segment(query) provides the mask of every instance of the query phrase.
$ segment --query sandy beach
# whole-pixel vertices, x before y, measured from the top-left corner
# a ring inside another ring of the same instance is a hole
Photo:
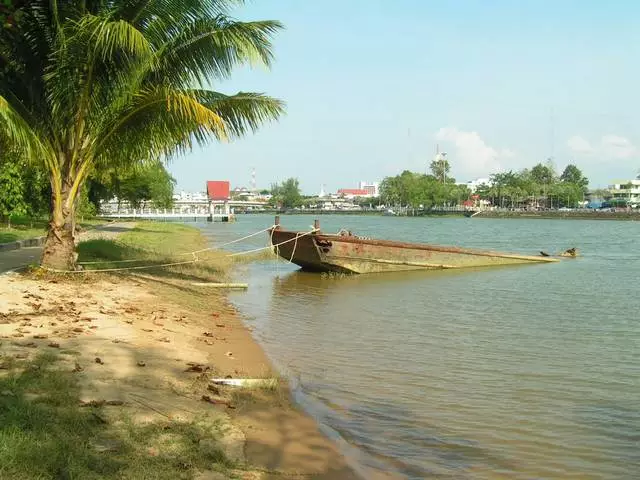
[[[198,424],[211,434],[194,439],[193,448],[199,451],[222,450],[228,468],[222,472],[217,466],[192,468],[184,478],[244,478],[249,479],[290,478],[359,479],[349,467],[335,445],[319,431],[313,419],[291,404],[286,383],[277,376],[265,354],[242,323],[242,318],[220,290],[196,287],[183,279],[156,276],[146,273],[111,276],[91,274],[62,278],[15,274],[0,276],[0,381],[30,369],[29,362],[39,362],[40,368],[52,357],[50,369],[72,373],[79,387],[78,408],[91,407],[103,421],[111,439],[123,421],[145,426],[160,422],[170,432],[173,424]],[[212,386],[209,381],[212,377],[273,379],[268,387],[247,389],[228,386]],[[143,444],[145,454],[161,457],[176,455],[170,436],[164,434]],[[99,436],[90,440],[104,456],[112,450]],[[5,388],[4,397],[16,396],[15,392]],[[116,434],[115,444],[114,451],[119,449]]]

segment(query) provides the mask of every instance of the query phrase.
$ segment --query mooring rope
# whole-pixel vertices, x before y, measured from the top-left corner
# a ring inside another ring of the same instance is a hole
[[[62,270],[40,267],[48,272],[57,273],[73,274],[88,273],[98,273],[137,270],[166,267],[173,266],[191,264],[201,261],[197,256],[197,253],[208,250],[214,249],[220,247],[210,247],[198,251],[182,253],[178,255],[184,255],[189,254],[195,257],[191,260],[182,262],[174,262],[162,264],[143,265],[130,267],[125,267],[102,269],[80,270]],[[231,257],[253,253],[274,248],[278,249],[279,246],[293,241],[297,242],[298,238],[315,233],[318,229],[315,228],[307,232],[301,233],[297,232],[295,237],[273,245],[273,230],[271,233],[271,245],[246,251],[225,255],[225,257]],[[258,234],[266,231],[274,227],[269,228],[234,241],[228,243],[236,243],[244,239],[249,238]],[[116,261],[110,262],[108,260],[103,262],[95,262],[97,263],[116,263]]]
[[[175,256],[194,255],[211,250],[219,249],[232,244],[235,244],[261,234],[275,227],[275,225],[273,225],[264,229],[236,239],[220,245],[209,247],[194,251],[175,254]],[[78,262],[79,265],[86,265],[110,263],[116,264],[119,263],[124,263],[141,262],[145,260],[141,259],[126,259],[124,260],[106,260],[83,262]],[[142,250],[149,253],[158,253],[151,250],[143,249]]]

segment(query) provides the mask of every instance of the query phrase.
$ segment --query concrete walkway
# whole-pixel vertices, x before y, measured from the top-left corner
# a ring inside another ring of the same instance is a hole
[[[28,248],[25,248],[3,252],[0,252],[0,273],[2,273],[27,265],[39,263],[42,252],[42,247],[32,247]]]
[[[43,247],[32,247],[28,248],[23,248],[4,252],[0,252],[0,273],[2,273],[25,266],[39,263],[42,253]],[[85,241],[99,238],[110,239],[136,226],[134,222],[123,222],[121,223],[112,223],[99,226],[94,229],[88,230],[80,233],[80,241]]]

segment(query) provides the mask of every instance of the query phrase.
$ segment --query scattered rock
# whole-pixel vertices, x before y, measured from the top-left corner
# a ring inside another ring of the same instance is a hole
[[[146,365],[147,364],[143,361],[138,361],[137,364],[137,366],[141,367],[145,367]]]
[[[210,391],[216,395],[220,395],[220,389],[216,386],[211,384],[207,386],[207,390]]]
[[[203,332],[203,336],[208,337],[214,337],[214,334],[211,332],[210,332],[206,331],[208,332]]]
[[[19,359],[24,359],[28,358],[29,355],[26,353],[18,353],[14,355],[14,358]]]
[[[223,328],[227,327],[226,326],[225,324],[216,324],[216,327]]]
[[[226,356],[231,358],[232,356],[233,358],[233,353],[230,351],[229,351],[225,353]]]
[[[84,332],[84,329],[81,327],[80,327],[73,328],[72,332],[80,333]]]
[[[16,333],[12,334],[12,338],[13,337],[17,338],[24,337],[24,334],[20,333]]]
[[[105,405],[110,406],[120,406],[124,405],[124,401],[120,400],[107,400],[106,402],[105,400]]]
[[[170,343],[170,339],[167,337],[163,337],[159,339],[158,340],[158,341],[166,343]]]
[[[94,361],[96,361],[94,362],[101,365],[105,365],[104,364],[103,360],[99,357],[96,357]]]
[[[29,342],[22,345],[23,347],[32,348],[36,348],[39,346],[35,343],[33,342]]]
[[[202,364],[200,364],[191,362],[186,365],[190,365],[189,366],[186,370],[186,372],[202,372],[206,371],[210,369],[211,368]]]
[[[154,332],[152,331],[154,330],[150,329],[143,328],[142,331],[147,332]]]
[[[95,325],[91,325],[90,327],[89,325],[89,329],[90,329],[94,330],[98,328],[99,327]]]
[[[60,348],[60,344],[56,342],[49,342],[48,345],[49,347],[56,348]]]
[[[84,371],[84,369],[80,364],[76,362],[74,366],[73,372],[80,372]]]
[[[124,321],[128,324],[133,324],[133,320],[129,319],[127,319]]]
[[[45,339],[49,337],[45,334],[38,334],[33,336],[34,339]]]

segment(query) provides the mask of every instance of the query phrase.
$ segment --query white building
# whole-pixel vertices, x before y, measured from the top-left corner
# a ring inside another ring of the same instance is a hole
[[[208,202],[208,198],[205,192],[191,192],[181,191],[178,193],[174,193],[173,197],[174,201],[179,202],[179,201],[188,202]]]
[[[473,194],[481,185],[491,185],[491,180],[488,178],[477,178],[477,179],[466,182],[457,183],[457,185],[462,185],[466,186]]]
[[[361,190],[366,190],[370,197],[375,197],[379,196],[379,183],[377,182],[371,182],[361,181],[358,188]]]
[[[640,173],[634,180],[625,180],[617,181],[609,186],[609,192],[612,196],[612,200],[622,203],[625,202],[631,206],[636,206],[640,205]]]

